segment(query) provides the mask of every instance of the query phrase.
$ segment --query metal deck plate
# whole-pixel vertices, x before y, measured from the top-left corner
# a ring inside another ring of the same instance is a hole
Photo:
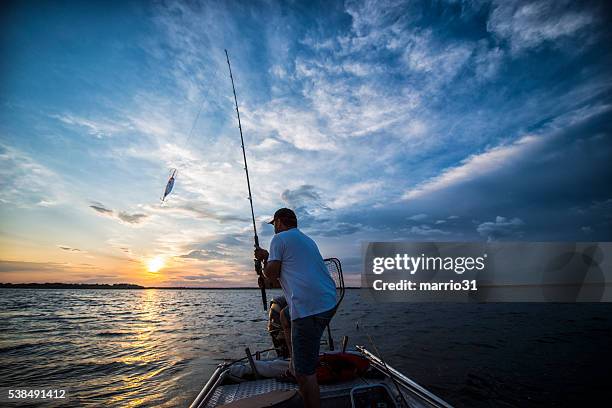
[[[261,380],[249,381],[237,384],[227,385],[217,387],[206,406],[207,408],[230,403],[237,400],[273,391],[282,390],[294,390],[298,388],[297,384],[281,382],[274,379],[263,379]],[[329,385],[320,385],[321,398],[335,395],[348,393],[353,386],[368,384],[364,379],[358,378],[352,381]]]

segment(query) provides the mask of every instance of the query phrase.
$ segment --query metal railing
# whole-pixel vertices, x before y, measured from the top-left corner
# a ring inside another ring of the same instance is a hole
[[[225,376],[229,370],[228,366],[232,363],[222,363],[217,366],[217,368],[212,375],[195,399],[191,404],[189,408],[199,408],[204,407],[214,392],[217,387],[223,380]]]
[[[336,304],[334,308],[337,311],[344,297],[345,293],[345,287],[342,268],[340,260],[334,257],[323,259],[326,265],[330,274],[336,285],[337,293],[337,299]],[[331,329],[328,323],[327,329],[329,350],[333,352],[335,348],[333,338],[331,334]]]
[[[356,345],[356,348],[360,353],[370,361],[371,365],[384,374],[391,377],[404,389],[410,394],[417,397],[428,404],[433,408],[453,408],[452,406],[434,394],[412,380],[397,370],[392,367],[387,363],[382,361],[380,358],[369,351],[363,346]]]

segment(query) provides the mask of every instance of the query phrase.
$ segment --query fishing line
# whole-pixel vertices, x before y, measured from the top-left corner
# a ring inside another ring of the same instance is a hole
[[[204,97],[201,104],[197,114],[193,122],[187,138],[185,141],[186,146],[189,142],[193,134],[195,127],[203,109],[206,100]]]
[[[171,193],[178,173],[178,168],[170,168],[168,179],[167,183],[161,198],[160,197],[162,207],[166,201],[166,197]],[[197,113],[193,121],[189,132],[183,144],[184,147],[187,148],[192,137],[198,121],[200,117],[207,100],[206,96],[204,96],[201,103],[199,104],[199,108]],[[213,67],[213,75],[219,77],[219,71]],[[220,107],[220,106],[217,102],[217,106]],[[175,143],[177,138],[174,138]]]
[[[190,140],[192,136],[199,118],[207,101],[206,97],[202,97],[202,102],[193,122],[190,130],[184,144],[187,145]],[[209,76],[213,78],[218,78],[221,76],[218,69],[212,67],[212,75]],[[221,110],[225,108],[219,104],[216,100],[212,99],[207,99],[209,100],[213,100],[214,104]],[[208,88],[209,94],[210,96],[210,90],[212,86],[211,84]]]

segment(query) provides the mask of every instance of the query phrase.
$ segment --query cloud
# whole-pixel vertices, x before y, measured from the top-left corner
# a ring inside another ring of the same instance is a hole
[[[229,257],[229,254],[216,250],[212,250],[200,249],[191,251],[187,254],[181,255],[178,257],[187,259],[206,260],[210,260],[221,259]]]
[[[295,189],[286,189],[281,194],[281,198],[287,206],[295,211],[298,218],[299,226],[309,226],[312,224],[321,222],[326,213],[330,211],[330,209],[323,200],[320,194],[317,190],[315,186],[306,184],[300,186]]]
[[[408,217],[409,220],[416,221],[420,221],[425,219],[428,218],[427,214],[421,213],[419,214],[418,214]]]
[[[448,220],[444,225],[447,236],[457,240],[477,240],[483,237],[476,227],[485,224],[479,229],[485,233],[490,227],[492,237],[502,233],[503,226],[492,225],[499,214],[512,214],[505,222],[516,237],[534,240],[575,240],[582,236],[581,226],[590,226],[593,230],[592,240],[609,240],[612,223],[612,207],[606,204],[611,196],[612,174],[609,164],[612,154],[608,136],[612,134],[610,111],[594,105],[585,110],[581,109],[539,125],[539,131],[530,133],[539,139],[523,148],[521,144],[505,143],[485,150],[482,162],[487,165],[482,168],[475,165],[480,159],[462,161],[460,165],[448,167],[439,172],[439,178],[428,178],[409,190],[419,190],[412,198],[392,203],[388,202],[383,206],[343,212],[343,220],[363,225],[369,241],[379,239],[402,238],[411,227],[408,217],[426,212],[432,220]],[[514,218],[520,219],[524,224],[518,227]],[[426,232],[415,229],[414,233]],[[407,220],[399,225],[398,220]]]
[[[122,211],[121,211],[117,214],[117,218],[118,218],[122,221],[131,224],[138,224],[144,221],[148,216],[148,215],[140,213],[129,214],[129,213]]]
[[[461,161],[459,165],[448,167],[435,176],[426,180],[407,190],[402,197],[404,201],[450,200],[459,206],[465,201],[454,196],[459,193],[462,197],[470,197],[470,202],[479,198],[490,203],[496,198],[501,201],[508,190],[504,190],[504,180],[515,189],[528,190],[535,194],[543,196],[545,191],[552,193],[555,188],[550,181],[558,178],[565,167],[560,161],[562,157],[573,162],[574,171],[565,177],[564,182],[569,184],[590,172],[595,171],[605,178],[610,171],[598,170],[609,153],[609,149],[601,137],[593,136],[594,129],[600,129],[596,132],[606,132],[605,118],[609,116],[609,105],[596,105],[575,110],[558,117],[541,127],[537,134],[528,134],[509,144],[503,144],[488,149],[482,153],[474,154]],[[587,146],[592,146],[596,144],[601,147],[597,158],[586,159]],[[606,189],[598,191],[592,181],[588,194],[602,194]],[[583,191],[587,188],[576,186],[577,191]],[[542,180],[539,188],[536,179]],[[525,199],[533,201],[533,196]],[[516,175],[523,174],[522,178]],[[513,190],[514,195],[519,194]]]
[[[260,143],[252,147],[252,149],[259,150],[273,150],[279,147],[283,144],[282,143],[276,139],[271,137],[269,137],[265,139]]]
[[[314,236],[327,237],[341,237],[351,235],[360,231],[363,229],[362,226],[354,224],[343,222],[326,222],[322,225],[311,225],[311,227],[307,229],[309,233]]]
[[[43,262],[32,262],[16,261],[0,260],[0,272],[26,272],[30,271],[43,272],[55,272],[62,271],[66,265],[65,263]]]
[[[338,150],[344,138],[369,137],[387,130],[398,137],[404,134],[399,132],[403,125],[416,119],[411,114],[420,104],[420,95],[410,88],[389,87],[384,81],[389,75],[385,73],[373,73],[362,80],[356,80],[351,76],[333,74],[336,64],[330,61],[324,62],[314,59],[297,59],[296,64],[296,75],[303,88],[303,92],[316,116],[318,129],[314,136],[322,134],[335,145],[334,150]]]
[[[105,205],[102,204],[97,202],[93,202],[89,207],[93,209],[97,212],[102,213],[100,214],[110,215],[114,214],[114,211],[103,206]]]
[[[108,120],[96,120],[77,116],[70,114],[62,114],[58,115],[51,115],[52,117],[57,119],[63,123],[79,128],[83,128],[91,135],[100,138],[114,135],[115,134],[128,131],[132,129],[132,126],[128,123],[118,123]]]
[[[335,209],[343,209],[351,206],[360,205],[366,205],[369,203],[376,202],[380,199],[380,195],[384,193],[384,185],[381,181],[373,180],[370,181],[367,180],[341,186],[333,197],[329,207]]]
[[[608,199],[600,200],[595,200],[585,205],[574,207],[571,209],[581,214],[591,213],[594,212],[603,217],[610,217],[612,214],[612,198]]]
[[[281,199],[288,205],[295,208],[303,207],[309,204],[313,203],[318,206],[326,207],[321,203],[322,200],[320,195],[316,189],[314,185],[307,185],[302,185],[297,188],[292,190],[288,189],[284,190],[281,194]]]
[[[511,236],[519,236],[521,233],[520,228],[525,224],[522,220],[518,218],[507,219],[506,217],[498,216],[491,222],[483,222],[477,226],[477,232],[482,236],[486,237],[490,241]]]
[[[422,225],[420,226],[414,226],[410,228],[408,232],[411,234],[422,236],[450,235],[450,232],[439,229],[433,228],[427,225]]]
[[[506,53],[499,47],[489,47],[487,40],[480,40],[474,55],[474,69],[477,79],[481,81],[481,82],[489,80],[496,77],[502,65]]]
[[[338,237],[350,235],[363,230],[363,226],[358,223],[347,222],[342,219],[342,215],[338,210],[349,203],[357,203],[362,195],[362,187],[359,183],[349,187],[346,191],[345,201],[333,201],[334,208],[333,209],[325,203],[316,187],[312,185],[302,185],[295,189],[287,189],[280,195],[284,202],[295,211],[298,217],[298,226],[313,236],[324,237]],[[338,192],[338,197],[343,197],[345,189]]]
[[[219,208],[220,204],[213,204],[209,202],[195,202],[191,200],[187,200],[173,196],[166,206],[145,206],[144,209],[153,214],[158,214],[166,216],[170,215],[185,218],[193,218],[217,221],[221,223],[231,223],[233,222],[246,223],[250,222],[250,218],[245,216],[228,213],[229,209]]]
[[[20,207],[48,207],[63,203],[69,194],[58,194],[57,191],[70,191],[63,188],[62,178],[50,169],[19,149],[0,143],[0,203],[14,205]]]
[[[589,225],[581,225],[579,230],[586,234],[592,234],[596,232],[600,233],[612,230],[612,198],[609,199],[593,200],[591,202],[576,206],[570,207],[570,213],[577,216],[581,223],[592,223]]]
[[[142,213],[130,213],[123,211],[117,212],[107,207],[103,204],[98,202],[94,202],[88,207],[101,214],[120,221],[125,224],[131,225],[135,225],[140,224],[146,220],[150,216]]]
[[[65,251],[74,252],[84,252],[80,250],[81,249],[71,247],[66,245],[58,245],[58,249],[59,248]]]
[[[414,71],[424,73],[430,75],[437,83],[451,81],[465,65],[475,49],[473,43],[451,43],[447,45],[439,45],[433,44],[432,34],[429,30],[422,34],[414,34],[410,36],[404,56],[407,67]]]
[[[174,259],[183,261],[194,268],[199,268],[202,264],[207,273],[219,271],[226,273],[230,270],[251,270],[252,266],[252,250],[253,246],[252,235],[242,232],[218,234],[202,239],[201,237],[185,237],[185,234],[178,234],[176,245],[173,245]],[[263,238],[262,233],[259,238]]]
[[[41,262],[19,261],[0,260],[0,273],[11,274],[17,274],[22,275],[27,280],[27,273],[34,273],[40,276],[64,276],[68,274],[72,277],[79,276],[74,273],[81,273],[85,270],[99,269],[97,266],[83,263],[55,262]],[[57,278],[49,278],[49,281]]]
[[[546,139],[532,135],[527,135],[510,144],[498,146],[479,154],[475,154],[465,159],[457,166],[447,168],[438,175],[412,188],[404,193],[403,199],[408,200],[413,199],[462,183],[475,179],[507,165],[541,144]]]
[[[293,146],[297,149],[314,151],[323,150],[337,150],[337,146],[334,141],[334,135],[325,131],[319,122],[318,116],[311,110],[296,106],[292,106],[290,101],[280,99],[274,100],[255,110],[242,109],[245,127],[256,130],[258,134],[275,137]]]
[[[569,0],[545,0],[524,2],[504,1],[493,1],[492,11],[487,24],[487,29],[499,38],[509,42],[513,53],[518,53],[524,50],[535,48],[549,42],[558,45],[560,40],[577,35],[586,28],[591,26],[598,20],[592,9],[576,9],[577,4]]]

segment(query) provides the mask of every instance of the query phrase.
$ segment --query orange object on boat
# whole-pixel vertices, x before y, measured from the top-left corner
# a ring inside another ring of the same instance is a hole
[[[319,356],[319,360],[316,372],[318,382],[322,384],[335,382],[348,381],[361,375],[368,369],[370,364],[368,360],[362,356],[354,353],[339,352],[337,353],[325,353]]]

